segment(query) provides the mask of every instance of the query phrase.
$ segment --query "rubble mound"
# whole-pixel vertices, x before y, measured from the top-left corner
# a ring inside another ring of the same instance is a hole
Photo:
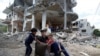
[[[17,46],[24,43],[24,41],[28,35],[28,33],[17,33],[19,34],[10,35],[0,34],[0,47],[4,48],[7,47],[7,48],[10,47],[8,48],[15,47],[19,47]]]
[[[28,35],[28,33],[26,32],[22,32],[20,33],[12,35],[14,36],[9,36],[4,34],[0,34],[0,56],[24,56],[25,52],[25,50],[24,41]],[[91,45],[100,44],[99,39],[94,39],[83,41],[76,41],[76,39],[73,39],[73,38],[69,40],[68,38],[70,37],[65,38],[67,39],[61,38],[65,41],[62,41],[62,45],[63,44],[70,55],[71,56],[100,56],[100,49],[93,46]],[[33,41],[32,47],[33,49],[32,56],[34,56],[34,48],[35,50],[34,45],[35,45]],[[55,39],[57,40],[58,37],[56,35]]]
[[[66,47],[71,55],[74,56],[100,56],[100,49],[98,48],[94,48],[93,46],[85,45],[80,45],[76,43],[70,44],[69,42],[65,43],[67,42],[62,43],[67,46]]]

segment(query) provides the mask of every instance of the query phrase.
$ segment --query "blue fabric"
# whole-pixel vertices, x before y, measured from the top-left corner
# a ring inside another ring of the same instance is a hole
[[[32,52],[32,46],[31,48],[30,44],[26,44],[28,43],[25,44],[26,48],[25,56],[30,56]]]
[[[30,55],[32,52],[32,48],[30,44],[34,41],[32,40],[35,40],[35,34],[34,36],[31,32],[28,37],[27,37],[25,41],[26,51],[25,56],[30,56]]]
[[[52,51],[55,55],[56,56],[60,56],[59,53],[59,47],[57,42],[54,42],[51,46],[51,53]],[[60,44],[61,49],[62,49],[65,56],[69,56],[69,55],[65,49],[63,45]]]
[[[34,41],[32,40],[35,40],[35,34],[34,36],[31,32],[27,38],[26,37],[25,43],[30,44]]]

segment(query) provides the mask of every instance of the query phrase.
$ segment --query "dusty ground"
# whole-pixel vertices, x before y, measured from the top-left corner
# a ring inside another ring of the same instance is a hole
[[[21,38],[18,38],[18,39],[13,37],[15,37],[16,36],[11,37],[15,39],[13,39],[9,38],[11,39],[7,38],[7,36],[2,36],[4,37],[0,37],[0,56],[24,56],[25,52],[25,47],[23,42],[18,40],[19,39],[21,40]],[[100,56],[100,49],[98,48],[93,47],[88,45],[80,45],[76,43],[63,42],[61,43],[65,46],[67,51],[69,52],[70,56]],[[33,52],[31,56],[34,56],[34,43],[32,44]],[[17,40],[16,41],[16,39],[17,39]],[[63,55],[62,54],[62,56],[63,56]]]
[[[93,46],[84,46],[80,45],[73,43],[75,44],[63,43],[67,50],[70,54],[72,56],[87,56],[81,53],[85,53],[89,55],[90,56],[100,56],[100,49],[92,47]],[[5,47],[1,47],[0,50],[0,56],[24,56],[25,50],[25,46],[22,44],[9,44],[9,46]],[[32,56],[34,56],[34,44],[32,44],[33,48],[33,51]]]
[[[88,56],[84,54],[84,55],[82,54],[84,53],[88,54],[90,56],[100,56],[100,49],[92,47],[93,46],[88,46],[76,44],[77,43],[71,44],[67,43],[67,47],[69,50],[70,54],[74,55],[73,56]]]

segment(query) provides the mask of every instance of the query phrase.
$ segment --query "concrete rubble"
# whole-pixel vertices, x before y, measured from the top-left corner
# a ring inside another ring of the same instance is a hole
[[[100,56],[100,47],[99,49],[100,42],[100,38],[96,39],[94,39],[88,36],[80,36],[80,37],[73,34],[71,35],[67,33],[63,33],[63,31],[61,36],[60,34],[62,33],[58,34],[60,33],[54,33],[54,36],[56,40],[61,39],[62,41],[61,40],[62,43],[66,48],[70,55],[71,56]],[[0,56],[24,56],[25,52],[25,48],[24,43],[25,38],[28,36],[28,32],[23,33],[23,32],[20,33],[12,35],[14,36],[9,36],[4,34],[0,34]],[[32,48],[33,46],[33,51],[32,56],[34,56],[34,43],[33,41]],[[63,56],[63,54],[61,55]]]

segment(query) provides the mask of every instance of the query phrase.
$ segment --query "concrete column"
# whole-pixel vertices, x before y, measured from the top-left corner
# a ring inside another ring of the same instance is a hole
[[[46,11],[43,11],[42,16],[42,28],[43,30],[46,26],[46,19],[47,15]]]
[[[35,0],[33,0],[33,6],[35,4]]]
[[[13,23],[14,19],[14,12],[13,11],[11,16],[12,18],[11,23],[12,27],[11,34],[12,36],[13,34],[14,22]]]
[[[25,31],[26,25],[26,20],[24,20],[23,29],[23,31]]]
[[[35,17],[33,13],[32,16],[32,22],[31,26],[32,24],[31,28],[34,28],[35,26]]]
[[[16,32],[18,33],[19,26],[18,28],[18,22],[16,25]],[[18,15],[16,13],[16,18],[18,21]]]
[[[66,2],[67,4],[66,0],[64,0],[64,29],[67,29],[67,5]]]
[[[25,15],[26,11],[26,8],[24,11],[24,20],[23,27],[23,31],[25,31],[26,25],[26,13]]]
[[[13,21],[12,19],[11,24],[12,25],[11,32],[11,36],[13,33]]]

